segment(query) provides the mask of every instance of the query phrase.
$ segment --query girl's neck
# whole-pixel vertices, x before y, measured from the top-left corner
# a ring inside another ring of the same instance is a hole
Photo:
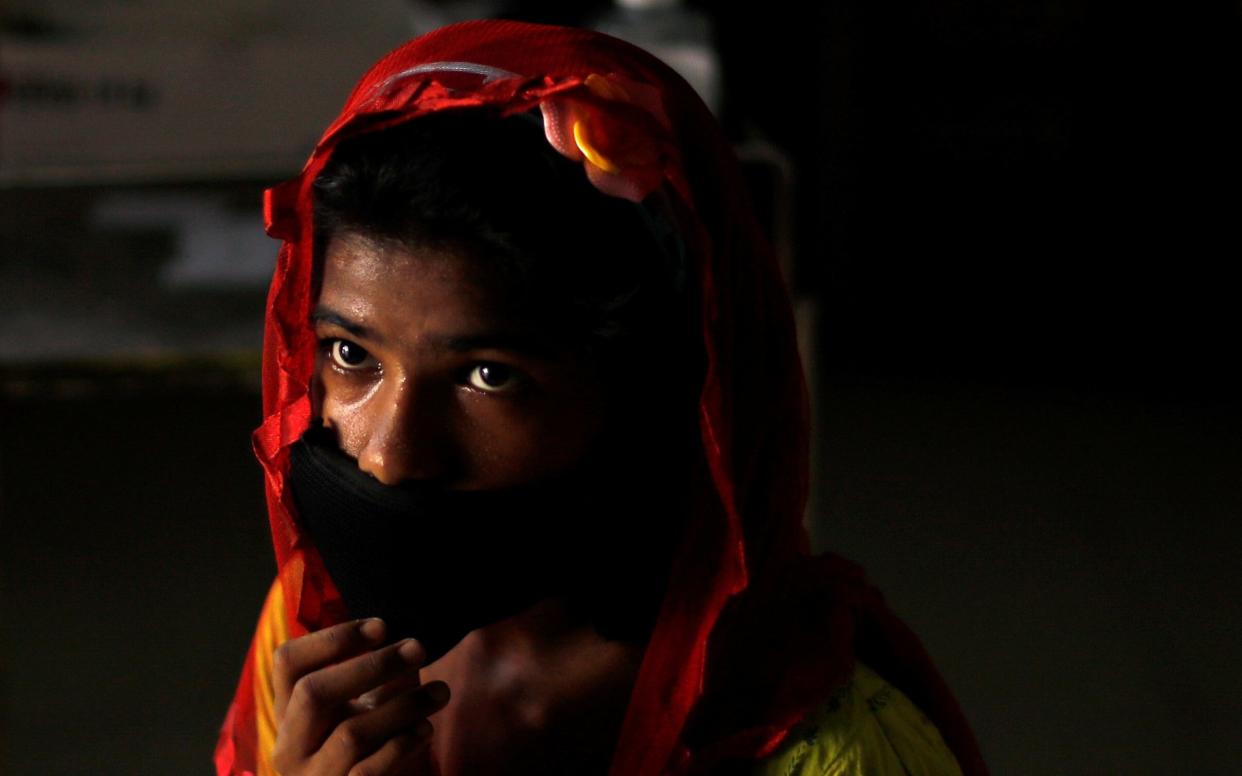
[[[546,600],[514,617],[477,630],[421,673],[424,681],[445,680],[453,694],[448,706],[430,719],[436,728],[432,744],[443,776],[474,773],[606,773],[645,646],[640,643],[609,641],[599,636],[592,627],[573,618],[560,600]]]

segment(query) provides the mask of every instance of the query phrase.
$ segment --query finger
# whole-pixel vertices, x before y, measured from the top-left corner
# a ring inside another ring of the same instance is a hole
[[[386,776],[400,774],[404,776],[430,776],[437,773],[432,762],[430,745],[433,729],[431,723],[424,720],[410,732],[398,735],[390,739],[374,753],[348,771],[349,776]]]
[[[339,624],[284,643],[276,649],[273,659],[273,679],[276,718],[278,722],[283,718],[293,687],[300,678],[310,672],[355,655],[380,643],[384,637],[385,625],[381,620],[373,618]]]
[[[414,690],[420,686],[421,681],[418,672],[411,672],[371,690],[349,701],[348,705],[351,712],[356,713],[362,713],[376,708],[391,699]]]
[[[442,682],[433,682],[426,686],[394,698],[373,710],[352,717],[338,724],[314,758],[317,771],[329,773],[356,772],[357,766],[379,753],[396,739],[404,739],[410,734],[429,735],[430,725],[426,717],[442,708],[447,702],[449,695],[448,687]],[[408,740],[396,744],[373,765],[399,759],[410,753]]]
[[[284,738],[300,754],[309,754],[318,749],[325,736],[336,726],[350,700],[404,674],[415,674],[425,658],[425,652],[415,639],[407,639],[399,643],[366,653],[302,676],[294,685],[278,735]]]

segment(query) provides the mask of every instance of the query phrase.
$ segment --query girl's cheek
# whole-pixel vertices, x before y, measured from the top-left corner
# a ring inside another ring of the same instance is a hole
[[[311,381],[309,388],[309,395],[311,403],[313,417],[323,417],[324,393],[323,382],[317,374]]]

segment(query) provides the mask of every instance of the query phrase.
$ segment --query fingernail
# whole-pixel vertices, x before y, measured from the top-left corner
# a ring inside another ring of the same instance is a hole
[[[428,685],[426,691],[429,699],[436,705],[441,705],[447,701],[450,695],[450,691],[447,685],[443,683],[433,683]]]
[[[423,650],[418,642],[414,639],[406,639],[398,648],[399,655],[405,660],[410,663],[421,662],[423,655]]]
[[[369,641],[376,642],[383,638],[385,627],[383,621],[377,618],[372,618],[362,621],[359,627],[359,630],[362,636]]]

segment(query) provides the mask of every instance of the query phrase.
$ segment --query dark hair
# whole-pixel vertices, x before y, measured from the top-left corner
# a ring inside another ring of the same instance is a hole
[[[507,295],[591,352],[617,352],[686,328],[684,250],[667,220],[646,206],[606,195],[593,188],[580,164],[562,157],[545,139],[538,113],[501,118],[480,109],[441,112],[341,142],[314,184],[317,266],[332,235],[348,232],[394,241],[409,249],[432,248],[460,253],[496,273]]]

